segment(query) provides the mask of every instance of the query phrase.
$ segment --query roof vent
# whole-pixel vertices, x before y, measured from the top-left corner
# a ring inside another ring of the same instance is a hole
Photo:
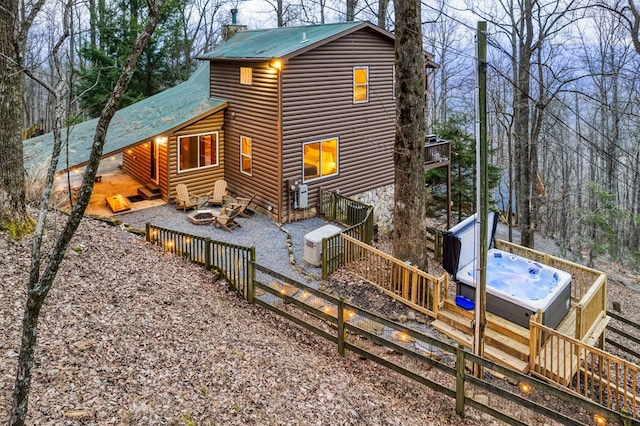
[[[308,40],[306,36],[306,32],[302,32],[302,39],[300,43],[306,43]]]

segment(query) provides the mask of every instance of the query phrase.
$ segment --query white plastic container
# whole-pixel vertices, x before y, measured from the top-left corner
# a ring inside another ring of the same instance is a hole
[[[322,260],[322,239],[333,236],[341,232],[342,229],[334,225],[325,225],[309,233],[304,236],[304,250],[303,261],[309,265],[317,267],[321,266]]]

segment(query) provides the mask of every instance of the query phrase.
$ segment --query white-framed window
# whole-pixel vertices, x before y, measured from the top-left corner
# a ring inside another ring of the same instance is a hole
[[[252,68],[250,67],[240,67],[240,84],[245,85],[252,85]]]
[[[182,172],[201,168],[219,166],[219,161],[218,132],[211,132],[199,134],[182,136],[178,136],[178,172]]]
[[[307,181],[336,175],[338,174],[339,148],[339,138],[332,138],[319,141],[309,142],[303,144],[303,181]]]
[[[251,176],[252,174],[252,141],[250,137],[240,136],[240,169],[241,173]]]
[[[353,103],[365,103],[369,101],[369,66],[357,66],[353,68]]]

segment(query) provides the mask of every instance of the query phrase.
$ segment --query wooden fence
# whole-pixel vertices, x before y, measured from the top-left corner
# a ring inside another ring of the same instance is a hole
[[[639,414],[637,387],[640,383],[640,367],[634,364],[573,338],[569,337],[541,324],[532,315],[530,324],[531,338],[530,372],[541,377],[555,377],[555,382],[562,382],[559,378],[566,377],[573,378],[561,384],[577,394],[592,400],[618,412],[627,411],[631,417],[637,418]],[[548,350],[537,350],[544,345]]]
[[[438,277],[434,277],[410,264],[397,259],[356,239],[344,234],[339,234],[330,240],[334,245],[327,248],[327,252],[332,256],[340,257],[340,263],[347,270],[366,281],[372,284],[387,294],[401,301],[411,307],[436,319],[438,310],[443,304],[446,294],[448,283],[448,274]],[[339,263],[332,259],[328,259],[328,262]],[[339,247],[339,252],[335,251],[335,247]]]
[[[606,343],[620,350],[633,358],[636,362],[636,363],[640,361],[640,353],[633,349],[640,347],[640,337],[637,336],[640,332],[640,324],[623,317],[611,311],[607,311],[607,315],[613,320],[607,326],[606,330],[620,337],[623,341],[616,339],[615,340],[608,337],[605,339]]]
[[[427,250],[432,253],[435,261],[442,264],[443,257],[442,259],[443,253],[442,249],[443,243],[443,236],[442,231],[431,227],[427,227],[427,240],[428,244],[427,246]]]
[[[331,191],[320,188],[320,214],[324,216],[327,220],[343,224],[348,227],[343,232],[368,244],[372,243],[374,231],[373,214],[373,207],[351,199],[341,195],[335,191]]]
[[[556,338],[556,346],[564,349],[551,352],[576,354],[578,362],[582,360],[577,382],[568,384],[572,391],[601,404],[581,398],[534,378],[505,368],[436,339],[383,318],[255,264],[255,249],[213,240],[146,224],[147,240],[159,245],[168,251],[219,272],[243,297],[292,321],[337,344],[340,355],[349,350],[455,399],[456,413],[463,415],[465,406],[473,407],[509,424],[526,425],[528,420],[517,417],[529,409],[535,418],[542,416],[567,424],[586,424],[595,415],[619,425],[640,425],[634,418],[638,412],[635,388],[640,382],[639,367],[532,321],[531,335],[537,337],[530,347],[541,347],[543,339]],[[388,294],[413,299],[414,307],[431,316],[437,311],[446,291],[446,278],[435,278],[371,248],[354,238],[339,233],[342,256],[353,259],[356,274],[372,282],[401,282],[385,289]],[[499,384],[467,375],[464,367],[470,361],[510,379]],[[536,358],[531,363],[551,369],[561,367],[541,358],[547,355],[539,351],[532,351]],[[561,413],[551,408],[550,398],[574,407]],[[452,376],[444,381],[427,377],[434,369]],[[256,296],[256,289],[262,290],[277,302]],[[519,391],[513,383],[523,384],[537,392]],[[442,361],[443,352],[456,363],[452,366]],[[395,353],[407,356],[389,358],[389,347]],[[531,372],[545,375],[535,366]],[[300,311],[304,315],[297,315],[292,311]],[[326,328],[327,322],[336,328]]]
[[[146,235],[147,241],[160,245],[167,251],[181,256],[208,269],[217,271],[242,295],[246,297],[248,284],[254,274],[251,270],[255,257],[255,247],[245,247],[229,243],[216,241],[206,238],[155,226],[147,222],[146,227]]]
[[[285,318],[335,344],[340,355],[345,356],[348,351],[375,362],[447,396],[451,397],[458,414],[464,415],[466,407],[472,407],[510,425],[528,425],[533,421],[549,424],[548,419],[564,424],[573,425],[591,424],[596,419],[619,425],[640,425],[623,410],[613,405],[601,405],[570,393],[530,376],[519,373],[467,352],[462,346],[455,347],[428,335],[388,320],[361,308],[284,276],[259,265],[254,266],[258,278],[250,283],[248,291],[249,301]],[[490,372],[489,376],[478,378],[467,374],[465,367],[469,363],[476,363]],[[490,379],[491,373],[505,376],[505,380]],[[263,292],[263,296],[256,296],[257,292]]]

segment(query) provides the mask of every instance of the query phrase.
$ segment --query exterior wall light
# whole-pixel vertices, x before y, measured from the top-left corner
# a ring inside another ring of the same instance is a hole
[[[282,62],[279,60],[274,60],[269,63],[269,67],[274,69],[277,70],[281,70],[282,68]]]
[[[160,136],[156,137],[156,142],[160,144],[166,144],[168,140],[169,139],[165,136]]]

